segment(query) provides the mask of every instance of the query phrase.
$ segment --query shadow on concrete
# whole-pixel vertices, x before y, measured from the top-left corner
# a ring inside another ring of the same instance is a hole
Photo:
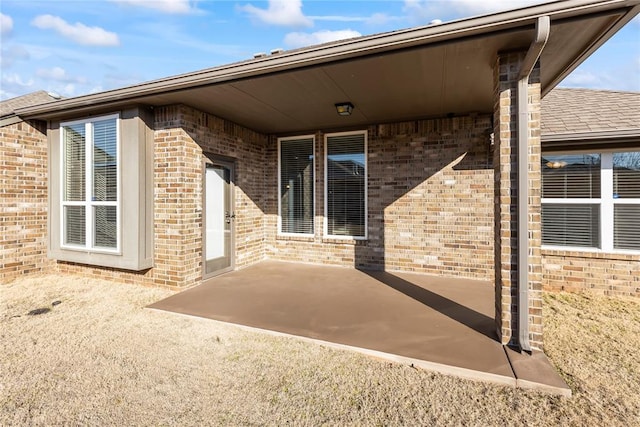
[[[455,301],[417,285],[393,274],[381,271],[359,270],[362,272],[395,290],[456,321],[480,333],[493,340],[497,340],[494,324],[494,319]]]

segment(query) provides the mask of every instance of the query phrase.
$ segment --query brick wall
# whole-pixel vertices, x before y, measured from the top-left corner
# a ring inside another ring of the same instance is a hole
[[[154,268],[138,272],[52,261],[46,258],[47,189],[47,161],[45,127],[42,123],[23,122],[0,128],[0,200],[2,204],[0,228],[0,281],[10,280],[21,274],[54,271],[75,273],[130,283],[180,288],[198,284],[201,278],[202,232],[202,151],[236,158],[236,267],[241,268],[266,258],[436,274],[493,280],[494,274],[494,181],[501,212],[495,219],[499,255],[498,316],[503,336],[510,339],[515,326],[515,289],[511,281],[515,270],[510,262],[515,235],[507,226],[514,205],[512,133],[514,95],[511,78],[515,68],[513,57],[502,64],[496,77],[505,76],[497,107],[506,115],[496,120],[497,130],[509,144],[495,144],[496,153],[490,153],[487,131],[490,126],[489,116],[470,116],[367,126],[369,179],[369,239],[361,242],[322,238],[324,202],[324,134],[316,133],[316,232],[313,238],[277,237],[277,145],[274,139],[186,106],[163,107],[155,110],[154,139]],[[540,341],[541,327],[540,273],[545,289],[574,291],[587,289],[610,295],[640,295],[640,256],[545,250],[539,263],[539,208],[530,210],[532,251],[530,315],[533,342]],[[539,129],[539,87],[535,83],[530,89],[532,128]],[[539,184],[533,176],[531,206],[539,206]],[[533,144],[529,154],[531,166],[539,165],[539,146]],[[494,162],[493,155],[502,157],[502,166]]]
[[[191,159],[191,166],[197,177],[197,194],[195,203],[199,213],[202,207],[202,161],[201,152],[207,152],[235,159],[235,187],[234,192],[235,202],[235,268],[242,268],[264,259],[264,249],[265,235],[264,231],[265,189],[265,169],[269,167],[264,158],[268,138],[259,133],[189,107],[181,106],[183,129],[188,135],[183,142],[197,151]],[[197,222],[192,224],[192,231],[198,235],[198,246],[192,248],[200,259],[202,255],[202,221],[199,214]],[[270,191],[277,191],[275,187]]]
[[[63,262],[57,263],[57,271],[75,273],[129,283],[137,283],[178,289],[199,284],[202,276],[202,211],[203,151],[237,159],[235,196],[236,216],[236,267],[242,268],[264,258],[264,230],[262,208],[264,189],[264,150],[267,138],[260,134],[184,105],[176,105],[155,109],[154,141],[154,268],[139,272],[89,266]]]
[[[517,345],[518,323],[518,268],[525,267],[519,265],[517,257],[517,211],[518,180],[517,173],[518,164],[517,141],[517,90],[518,76],[525,53],[516,52],[499,55],[494,69],[495,105],[494,109],[495,139],[493,164],[495,169],[495,259],[500,261],[495,263],[496,305],[496,325],[503,344]],[[528,184],[529,188],[528,199],[529,208],[527,218],[529,228],[528,243],[528,284],[529,298],[527,302],[529,325],[529,341],[532,348],[542,350],[542,289],[540,196],[541,192],[540,163],[541,150],[540,135],[540,83],[539,66],[535,66],[529,80],[527,96],[528,100]]]
[[[640,255],[600,253],[595,252],[552,250],[542,249],[543,285],[545,290],[574,292],[587,290],[607,295],[628,296],[640,297]]]
[[[40,122],[21,122],[0,128],[0,215],[0,282],[9,281],[22,274],[45,272],[51,267],[52,262],[46,258],[47,242],[47,160],[46,125]]]
[[[267,163],[275,166],[267,170],[266,180],[268,193],[266,229],[267,241],[267,256],[274,259],[331,264],[345,266],[438,274],[450,277],[458,276],[493,280],[493,174],[489,142],[490,116],[468,116],[370,126],[366,128],[368,134],[368,240],[362,241],[323,238],[324,194],[324,134],[316,133],[316,180],[315,237],[277,237],[277,151],[276,140],[272,139],[267,149]]]

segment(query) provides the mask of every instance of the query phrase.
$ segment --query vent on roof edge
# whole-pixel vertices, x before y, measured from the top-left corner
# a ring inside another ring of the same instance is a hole
[[[267,54],[263,52],[257,52],[259,53],[255,53],[253,56],[254,59],[261,58],[263,58],[267,56]]]
[[[274,55],[279,54],[285,51],[283,50],[285,49],[280,48],[276,48],[270,51],[271,55]]]

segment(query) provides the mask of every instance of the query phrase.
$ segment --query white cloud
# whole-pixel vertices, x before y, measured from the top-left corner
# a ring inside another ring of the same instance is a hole
[[[289,33],[285,36],[284,43],[291,47],[300,47],[313,45],[362,36],[359,32],[348,29],[346,30],[340,30],[334,31],[324,30],[312,33],[296,32]]]
[[[76,93],[76,88],[74,84],[70,83],[69,83],[60,88],[58,92],[62,95],[67,97],[71,97],[75,95]]]
[[[90,27],[78,22],[72,25],[68,23],[60,17],[49,15],[39,15],[33,20],[31,24],[36,27],[43,30],[50,29],[55,31],[65,37],[79,44],[95,46],[116,46],[120,44],[119,39],[117,34],[112,32],[107,31],[99,27]]]
[[[616,64],[612,67],[592,66],[586,63],[582,65],[570,74],[558,86],[565,87],[616,90],[627,91],[640,91],[640,57],[635,57],[624,63]]]
[[[22,81],[22,78],[16,73],[11,73],[7,74],[3,74],[2,81],[4,83],[6,83],[22,87],[28,87],[33,85],[33,79],[29,79],[28,81]]]
[[[151,9],[170,14],[185,14],[199,11],[197,10],[193,1],[189,0],[111,0],[113,2]]]
[[[36,75],[41,78],[54,81],[66,83],[86,83],[86,79],[81,77],[74,77],[67,74],[66,70],[60,67],[55,67],[48,69],[39,69],[36,71]]]
[[[0,35],[4,35],[3,36],[7,35],[11,33],[13,29],[13,20],[10,16],[0,13]]]
[[[302,11],[302,0],[269,0],[269,4],[267,9],[261,9],[251,5],[242,6],[241,9],[249,14],[254,19],[267,24],[283,26],[300,27],[313,27],[313,20],[304,15]]]
[[[386,22],[401,20],[404,18],[396,16],[391,16],[387,14],[383,13],[375,13],[369,16],[352,16],[332,15],[310,16],[309,15],[309,19],[316,21],[348,22],[362,22],[371,25],[380,25],[388,23]]]
[[[0,53],[0,67],[5,69],[10,67],[17,61],[30,59],[30,55],[26,48],[22,46],[18,45],[11,45],[7,47],[3,47]]]
[[[606,81],[610,79],[602,74],[598,75],[592,72],[578,69],[573,72],[563,80],[561,86],[567,87],[590,88],[600,88],[606,85]]]
[[[33,78],[25,81],[16,73],[2,73],[0,81],[0,99],[6,99],[15,97],[29,92],[33,90],[32,87],[34,84]]]
[[[387,23],[387,22],[400,20],[403,18],[396,16],[392,16],[382,13],[373,13],[366,21],[366,23],[370,25],[382,25]]]
[[[461,15],[465,17],[519,8],[536,4],[548,2],[549,0],[471,0],[438,1],[430,0],[405,0],[403,10],[411,19],[426,22],[439,18],[444,18],[449,19],[452,15],[457,16]]]

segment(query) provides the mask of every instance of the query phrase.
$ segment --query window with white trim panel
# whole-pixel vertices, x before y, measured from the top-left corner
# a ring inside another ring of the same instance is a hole
[[[640,251],[640,151],[630,151],[602,152],[566,152],[542,153],[542,242],[545,247],[559,247],[565,249],[628,252]]]

